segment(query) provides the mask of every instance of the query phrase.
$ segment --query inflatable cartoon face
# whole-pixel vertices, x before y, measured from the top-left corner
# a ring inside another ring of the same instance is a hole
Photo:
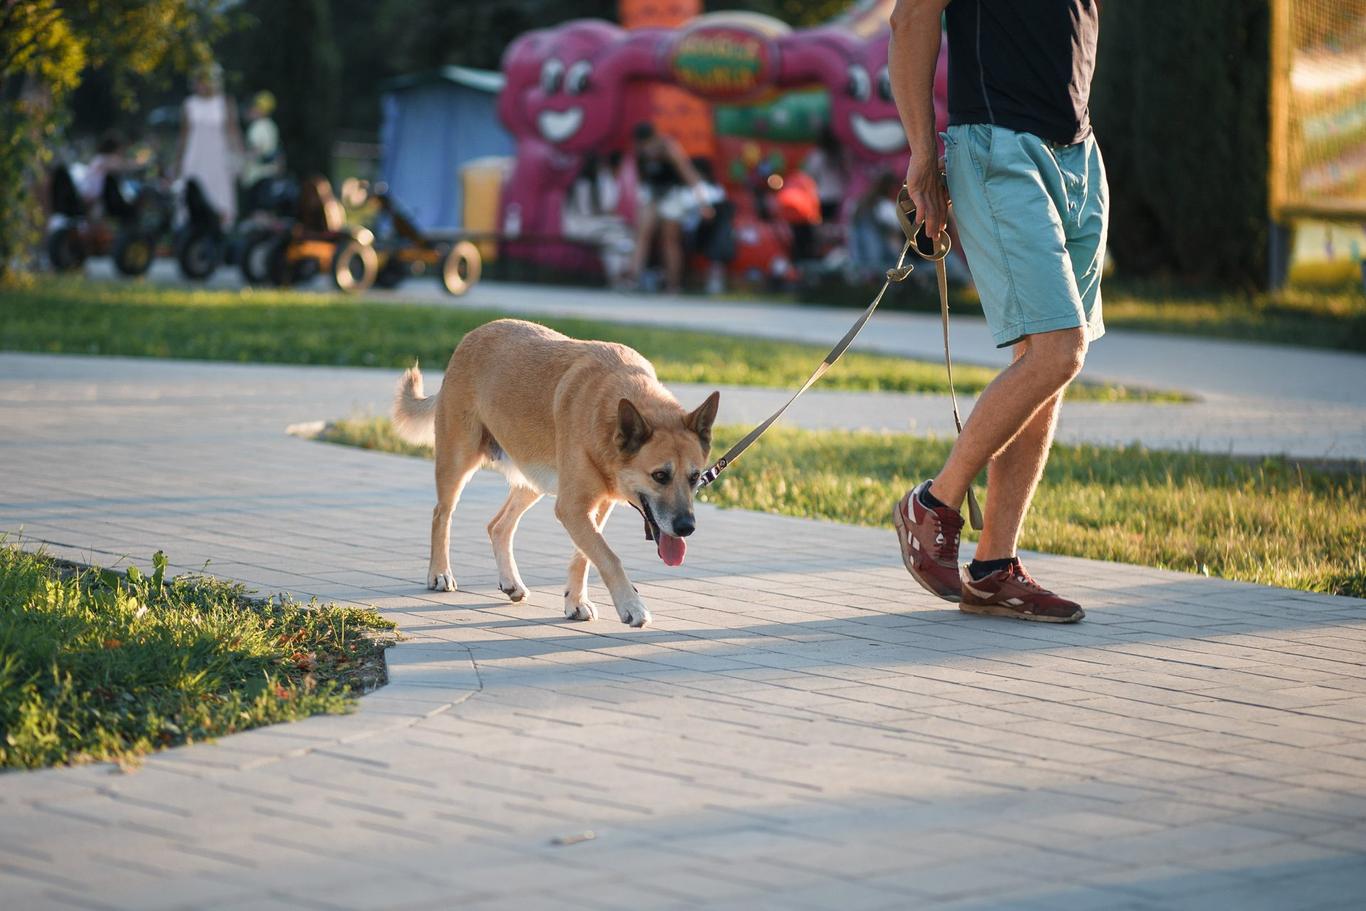
[[[502,65],[508,81],[499,99],[499,113],[506,126],[519,140],[533,137],[566,153],[582,154],[600,149],[615,139],[620,129],[620,112],[627,83],[647,61],[624,30],[603,21],[576,21],[557,28],[534,31],[519,38],[507,49]]]
[[[888,54],[888,32],[853,46],[846,66],[844,85],[830,87],[831,111],[831,126],[841,141],[864,157],[880,157],[899,153],[907,148],[906,137],[894,104],[887,62]]]
[[[889,31],[884,29],[863,40],[839,27],[800,32],[785,40],[783,48],[789,59],[783,78],[790,84],[813,78],[824,84],[829,92],[831,108],[831,127],[843,145],[860,159],[882,161],[906,154],[908,150],[905,134],[895,106],[888,67]],[[942,130],[947,123],[946,58],[941,54],[935,80],[936,128]]]

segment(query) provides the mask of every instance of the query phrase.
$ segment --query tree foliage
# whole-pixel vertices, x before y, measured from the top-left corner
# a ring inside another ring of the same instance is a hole
[[[207,57],[209,36],[219,17],[215,0],[0,0],[0,226],[0,284],[10,279],[18,259],[24,256],[41,234],[40,194],[65,102],[89,67],[106,67],[118,78],[148,74],[168,66],[184,68]]]
[[[290,170],[301,175],[329,174],[332,147],[335,141],[339,105],[346,96],[342,80],[344,71],[363,70],[368,61],[359,62],[341,54],[334,36],[334,8],[345,5],[327,0],[247,0],[240,6],[241,21],[221,45],[222,64],[235,77],[231,84],[245,95],[263,90],[273,92],[278,103],[273,117],[279,127],[281,142]],[[368,22],[381,13],[357,11]],[[377,95],[372,102],[377,108]]]
[[[1160,15],[1142,0],[1110,0],[1104,6],[1092,107],[1095,130],[1106,156],[1112,203],[1110,246],[1120,267],[1130,275],[1173,277],[1189,282],[1236,287],[1259,287],[1266,281],[1268,128],[1269,6],[1264,0],[1203,0],[1199,3],[1163,4]]]

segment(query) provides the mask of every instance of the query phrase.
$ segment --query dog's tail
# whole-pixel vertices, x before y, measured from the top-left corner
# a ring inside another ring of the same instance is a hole
[[[402,376],[397,387],[392,412],[392,424],[397,435],[410,443],[430,445],[434,444],[435,410],[440,393],[429,397],[424,395],[423,377],[417,363],[412,367],[406,370]]]

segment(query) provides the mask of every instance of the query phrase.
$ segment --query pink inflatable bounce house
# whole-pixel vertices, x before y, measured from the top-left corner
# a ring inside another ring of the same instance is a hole
[[[747,13],[715,13],[696,17],[679,28],[626,30],[602,20],[579,20],[522,35],[508,47],[501,64],[507,81],[497,103],[500,117],[517,142],[515,164],[502,192],[499,229],[507,256],[567,267],[580,265],[584,254],[556,241],[561,238],[561,215],[566,195],[588,156],[627,152],[633,124],[649,116],[642,94],[654,85],[673,85],[710,104],[718,126],[709,158],[735,203],[739,223],[754,216],[744,188],[757,172],[793,172],[823,130],[830,130],[847,157],[849,179],[842,221],[878,174],[904,175],[909,153],[893,100],[887,66],[889,37],[885,19],[837,22],[814,29],[795,30],[770,17]],[[939,130],[947,125],[946,58],[942,51],[934,89]],[[630,220],[634,198],[624,185],[620,213]],[[783,105],[788,98],[801,100],[800,117],[792,117]],[[670,124],[656,121],[666,134]]]

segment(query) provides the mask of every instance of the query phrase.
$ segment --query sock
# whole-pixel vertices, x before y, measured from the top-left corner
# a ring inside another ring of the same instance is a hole
[[[929,509],[943,508],[948,506],[929,492],[929,486],[921,487],[918,497],[922,505]]]
[[[1018,561],[1018,557],[1011,557],[1001,559],[981,561],[975,559],[970,562],[968,566],[969,573],[974,580],[980,580],[993,573],[1011,567]]]

